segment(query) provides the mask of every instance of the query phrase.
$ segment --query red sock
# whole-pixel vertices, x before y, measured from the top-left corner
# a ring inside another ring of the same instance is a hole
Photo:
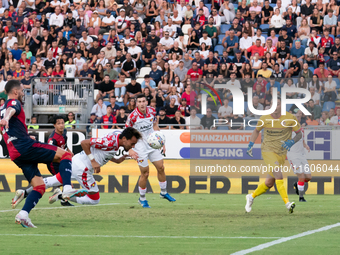
[[[300,186],[304,186],[304,182],[300,181],[298,181],[298,185]]]
[[[63,183],[60,173],[57,173],[55,176],[60,183],[62,184]]]

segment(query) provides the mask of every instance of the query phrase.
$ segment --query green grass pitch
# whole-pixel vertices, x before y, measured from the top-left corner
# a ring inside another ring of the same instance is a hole
[[[26,229],[14,223],[14,218],[18,210],[11,210],[10,203],[14,193],[0,193],[0,254],[125,254],[228,254],[253,247],[261,244],[340,222],[340,196],[328,195],[306,195],[307,203],[296,202],[297,206],[293,215],[288,213],[279,195],[266,195],[256,198],[252,212],[247,215],[244,210],[245,200],[245,195],[187,194],[173,194],[177,201],[173,203],[160,199],[158,194],[147,194],[147,199],[152,209],[144,209],[137,204],[138,194],[127,194],[109,193],[101,194],[101,200],[99,206],[80,206],[72,208],[61,207],[59,202],[49,206],[47,199],[51,193],[46,193],[37,206],[30,214],[31,221],[39,228],[35,229]],[[339,246],[340,227],[288,241],[251,254],[285,254],[293,252],[297,254],[339,254]],[[299,197],[291,195],[291,201]],[[18,207],[22,207],[23,201]]]

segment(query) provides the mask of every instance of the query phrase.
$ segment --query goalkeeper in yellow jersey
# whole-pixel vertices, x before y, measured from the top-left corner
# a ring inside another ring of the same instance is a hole
[[[276,187],[285,204],[286,207],[291,214],[295,207],[295,203],[289,201],[286,189],[284,186],[282,171],[282,166],[284,165],[287,153],[294,144],[302,138],[301,127],[295,116],[287,112],[286,115],[281,115],[281,99],[278,97],[276,110],[270,115],[265,115],[261,117],[256,127],[251,136],[247,151],[248,155],[252,156],[252,148],[262,129],[264,134],[263,141],[261,147],[262,156],[268,169],[268,173],[265,182],[259,185],[253,193],[246,196],[247,202],[245,208],[246,212],[250,212],[255,198],[264,193],[276,183]],[[296,135],[292,140],[292,131],[295,131]]]

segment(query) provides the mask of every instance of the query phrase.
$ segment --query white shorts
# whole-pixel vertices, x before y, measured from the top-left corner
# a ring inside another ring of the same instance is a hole
[[[152,162],[163,160],[163,155],[162,155],[160,150],[158,149],[153,149],[142,140],[139,140],[133,149],[138,155],[138,159],[137,161],[139,166],[143,167],[147,167],[149,165],[148,163],[148,159]]]
[[[288,160],[295,174],[302,174],[302,173],[306,174],[310,174],[310,168],[307,160],[305,156],[304,155],[300,155],[300,157],[296,157],[292,158],[288,157]]]
[[[90,192],[99,192],[99,190],[96,182],[93,176],[94,172],[93,168],[87,166],[83,163],[84,161],[79,153],[78,155],[74,156],[72,160],[72,179],[74,179],[78,181],[82,188],[87,190]]]

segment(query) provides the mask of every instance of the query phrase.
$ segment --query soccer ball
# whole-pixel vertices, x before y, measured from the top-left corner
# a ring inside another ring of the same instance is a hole
[[[159,149],[164,146],[165,142],[165,138],[164,134],[159,131],[155,131],[148,136],[147,141],[148,145],[154,149]]]

